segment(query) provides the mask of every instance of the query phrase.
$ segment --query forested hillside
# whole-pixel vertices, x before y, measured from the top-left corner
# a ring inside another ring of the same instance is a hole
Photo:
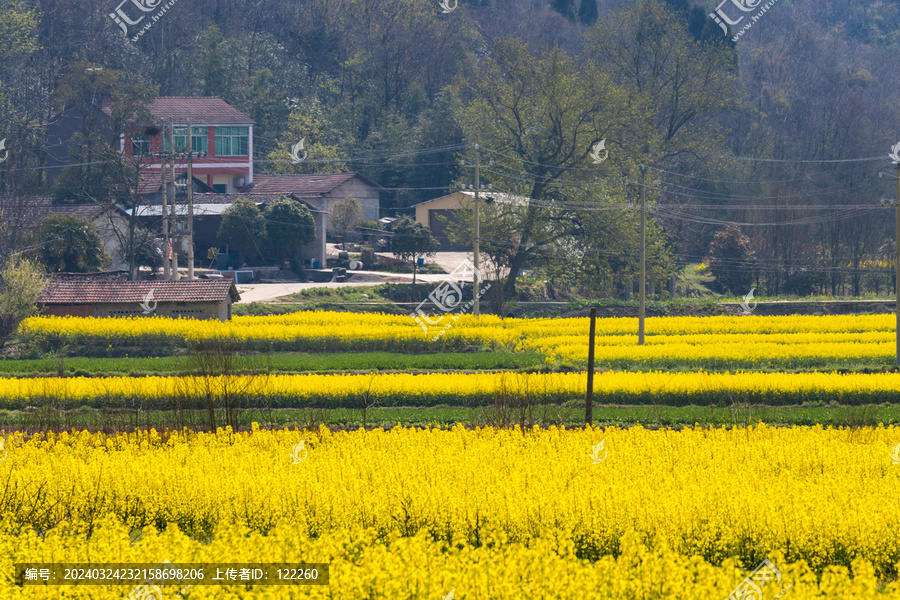
[[[637,203],[642,185],[650,206],[650,272],[661,279],[679,265],[705,260],[713,236],[731,221],[749,245],[731,264],[774,294],[822,291],[859,295],[866,289],[890,289],[893,254],[893,210],[881,207],[881,198],[894,196],[894,181],[878,178],[879,171],[894,173],[887,153],[900,139],[900,69],[900,5],[868,0],[777,0],[735,42],[709,16],[717,7],[711,2],[586,0],[462,0],[449,12],[436,0],[184,0],[176,1],[135,41],[109,16],[119,8],[112,0],[0,0],[0,135],[9,157],[0,166],[0,182],[5,194],[50,193],[46,172],[45,133],[64,105],[105,94],[219,96],[254,119],[254,153],[257,171],[291,173],[358,171],[386,188],[382,211],[389,215],[472,182],[472,169],[459,163],[480,161],[482,183],[532,199],[520,212],[486,216],[486,251],[514,273],[537,268],[552,280],[613,293],[637,269]],[[292,166],[288,151],[302,137],[310,159]],[[736,10],[734,1],[720,7],[733,17],[758,14]],[[609,157],[600,162],[591,157],[601,141]],[[133,0],[154,9],[160,2]]]

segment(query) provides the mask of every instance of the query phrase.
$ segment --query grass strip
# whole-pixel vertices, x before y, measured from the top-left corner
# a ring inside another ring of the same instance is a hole
[[[382,352],[367,353],[309,354],[278,354],[253,356],[252,369],[265,369],[280,373],[297,373],[327,371],[456,370],[511,370],[536,367],[544,362],[540,355],[532,353],[488,352],[421,354],[406,354]],[[172,374],[187,372],[191,369],[190,356],[163,356],[154,358],[134,357],[112,358],[89,358],[85,357],[29,359],[25,360],[0,360],[0,374],[7,376],[31,376],[42,374],[81,376]]]
[[[441,406],[424,408],[407,407],[359,409],[306,409],[242,410],[233,414],[237,429],[249,429],[254,422],[265,428],[300,428],[317,429],[320,425],[341,429],[404,426],[450,426],[460,423],[467,426],[531,427],[535,425],[577,427],[584,425],[584,407],[569,403],[565,405],[549,405],[506,409],[493,406],[474,408]],[[640,425],[650,428],[715,427],[744,427],[761,422],[776,426],[872,427],[880,424],[900,424],[900,405],[868,405],[858,406],[744,406],[718,407],[688,406],[594,406],[594,426],[627,426]],[[43,408],[35,410],[0,410],[0,429],[33,431],[82,429],[120,431],[137,428],[174,429],[207,429],[209,420],[207,411],[105,411],[83,407],[68,412]],[[224,414],[217,410],[217,424],[221,426],[225,420]]]

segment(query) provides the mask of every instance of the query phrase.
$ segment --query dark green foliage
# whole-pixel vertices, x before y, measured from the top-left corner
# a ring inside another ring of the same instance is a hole
[[[736,223],[729,223],[715,235],[710,245],[706,263],[711,273],[716,277],[715,286],[722,291],[727,291],[734,295],[744,295],[750,290],[755,264],[755,256],[749,238]]]
[[[416,280],[417,260],[420,256],[431,256],[440,249],[440,244],[432,235],[430,229],[419,223],[415,222],[408,217],[403,217],[393,225],[391,240],[391,251],[401,259],[411,261],[415,264],[413,282]]]
[[[266,208],[264,214],[268,239],[268,246],[277,252],[283,258],[295,256],[301,247],[310,243],[316,238],[315,221],[311,211],[304,205],[293,199],[282,196]]]
[[[224,212],[218,232],[218,238],[223,245],[227,244],[230,248],[238,252],[239,260],[242,264],[248,250],[261,249],[267,240],[266,221],[262,213],[254,203],[247,199],[241,198],[236,201]]]
[[[562,15],[571,21],[574,21],[576,16],[576,11],[575,0],[553,0],[552,3],[553,8]]]
[[[91,221],[85,217],[56,214],[50,214],[44,220],[41,230],[41,243],[39,254],[41,260],[49,271],[81,273],[102,270],[109,264],[110,258],[106,252],[97,229]]]
[[[597,0],[581,0],[579,8],[579,21],[585,25],[591,25],[598,19],[598,13]]]

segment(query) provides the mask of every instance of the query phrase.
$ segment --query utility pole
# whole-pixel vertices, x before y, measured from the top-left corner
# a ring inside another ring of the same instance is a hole
[[[642,164],[640,167],[641,178],[640,189],[640,201],[641,205],[640,224],[640,258],[639,305],[639,318],[638,341],[639,345],[645,345],[645,325],[646,291],[646,207],[645,180],[646,166]]]
[[[192,184],[193,180],[192,161],[194,155],[192,141],[192,127],[191,120],[188,118],[187,125],[188,178],[188,185],[187,189],[188,199],[188,223],[187,227],[188,243],[187,259],[188,265],[188,280],[194,280],[194,249],[193,226],[193,203]]]
[[[595,358],[595,341],[596,319],[596,308],[590,308],[590,314],[589,337],[588,362],[586,401],[586,406],[585,421],[586,425],[592,425],[592,415],[593,407],[592,403],[594,370]]]
[[[173,118],[170,122],[169,135],[170,149],[169,153],[171,176],[171,226],[174,231],[177,220],[176,205],[175,168],[175,140],[174,131],[175,127]],[[174,234],[171,247],[172,255],[172,280],[178,280],[179,276],[178,271],[178,261],[177,246],[174,242],[175,237]]]
[[[473,287],[473,315],[477,318],[480,314],[479,286],[480,282],[480,225],[479,202],[480,180],[480,172],[479,145],[475,143],[475,155],[476,159],[475,168],[474,214],[474,231],[473,252],[474,264]]]
[[[162,212],[163,256],[163,278],[167,280],[171,279],[171,275],[170,252],[171,244],[169,236],[167,196],[167,172],[166,157],[167,155],[164,151],[164,146],[167,134],[165,124],[163,122],[161,140],[162,146],[158,154],[160,161],[160,168],[162,180],[161,188],[162,192],[161,206]]]

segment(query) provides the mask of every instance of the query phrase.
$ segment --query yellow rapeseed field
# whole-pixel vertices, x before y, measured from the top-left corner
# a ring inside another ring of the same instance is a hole
[[[896,504],[900,467],[896,458],[900,427],[830,430],[819,427],[771,428],[762,425],[744,429],[689,429],[676,432],[629,429],[403,429],[343,432],[266,431],[162,434],[155,432],[109,435],[78,432],[29,437],[17,432],[8,436],[0,469],[4,490],[0,500],[1,598],[124,598],[130,586],[18,587],[12,582],[12,564],[27,562],[311,562],[331,563],[329,587],[193,586],[185,598],[441,599],[453,590],[456,599],[543,598],[577,599],[624,598],[723,600],[747,574],[737,567],[752,568],[767,557],[782,573],[781,583],[764,587],[766,600],[786,589],[786,597],[798,599],[899,598],[900,518]]]
[[[180,377],[66,377],[0,378],[0,407],[15,408],[41,404],[48,399],[62,405],[90,404],[99,408],[110,408],[125,404],[139,404],[144,407],[171,408],[174,400],[201,399],[208,395],[220,400],[229,390],[232,396],[263,400],[263,405],[275,407],[355,407],[364,394],[381,406],[433,406],[438,404],[461,405],[495,400],[498,395],[521,398],[536,403],[558,403],[583,398],[587,384],[585,373],[536,373],[482,372],[478,373],[384,373],[358,374]],[[837,402],[843,404],[874,404],[900,401],[900,373],[849,374],[827,373],[778,373],[642,372],[608,371],[594,377],[594,401],[601,404],[643,404],[658,402],[669,405],[699,405],[746,402],[786,405],[808,402]]]
[[[547,362],[587,360],[588,319],[584,318],[556,319],[501,319],[497,317],[463,315],[436,340],[407,316],[326,312],[321,311],[262,317],[236,317],[231,323],[165,318],[89,319],[66,317],[37,317],[25,321],[20,332],[27,338],[106,347],[113,356],[123,347],[136,344],[152,354],[167,345],[222,339],[238,347],[279,351],[377,351],[414,352],[452,350],[469,346],[520,351],[536,351],[545,355]],[[600,319],[597,323],[597,364],[617,368],[633,365],[662,369],[682,366],[713,369],[835,367],[856,364],[890,365],[895,350],[892,315],[841,316],[743,317],[660,317],[647,319],[648,345],[637,346],[637,319],[627,318]]]

